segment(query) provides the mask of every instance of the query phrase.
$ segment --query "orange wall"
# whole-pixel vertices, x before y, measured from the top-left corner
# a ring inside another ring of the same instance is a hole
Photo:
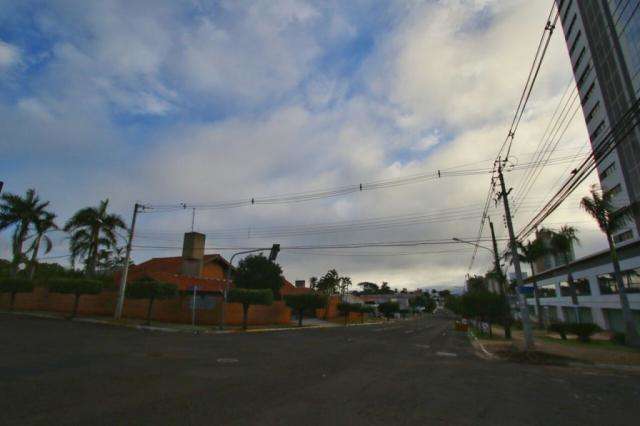
[[[45,311],[67,313],[72,311],[75,297],[70,295],[51,293],[45,288],[37,286],[33,293],[17,293],[14,309],[25,311]],[[183,323],[192,323],[192,312],[190,308],[190,297],[186,295],[182,296],[169,300],[161,300],[154,302],[152,317],[153,321]],[[113,315],[117,298],[117,291],[104,291],[97,295],[85,295],[81,297],[78,309],[78,316],[109,316]],[[291,320],[291,311],[282,301],[277,301],[269,306],[250,306],[248,321],[250,325],[282,324],[289,324]],[[128,318],[146,319],[148,300],[125,299],[123,316]],[[206,325],[214,325],[219,323],[221,316],[219,301],[213,309],[195,311],[197,324]],[[242,325],[242,304],[228,303],[225,307],[225,323],[231,325]],[[2,293],[0,297],[0,308],[9,309],[10,295]]]
[[[338,311],[337,306],[340,302],[339,296],[331,296],[329,300],[328,306],[325,308],[316,309],[315,314],[317,318],[324,319],[325,317],[325,309],[327,310],[326,317],[327,319],[331,319],[340,316],[340,312]]]

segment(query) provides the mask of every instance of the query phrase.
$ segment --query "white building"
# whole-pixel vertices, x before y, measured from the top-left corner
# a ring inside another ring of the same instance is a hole
[[[542,316],[546,323],[555,321],[576,322],[594,322],[604,329],[624,332],[619,296],[613,275],[613,268],[609,251],[605,250],[570,262],[571,270],[578,296],[578,305],[574,305],[570,296],[565,265],[542,272],[536,275],[542,310]],[[620,262],[625,288],[631,307],[640,328],[640,242],[634,242],[619,249]],[[530,312],[537,316],[534,297],[527,298]],[[531,279],[527,279],[527,284],[531,284]]]

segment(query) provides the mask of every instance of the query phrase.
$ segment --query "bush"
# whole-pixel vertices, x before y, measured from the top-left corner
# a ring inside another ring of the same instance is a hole
[[[28,293],[33,291],[34,287],[33,282],[27,280],[22,278],[4,278],[0,280],[0,292],[5,293],[10,293],[11,297],[10,304],[10,310],[13,310],[15,299],[16,293]]]
[[[519,320],[515,320],[512,322],[512,326],[514,329],[521,330],[523,329],[523,325],[521,320],[517,319]]]
[[[177,296],[178,292],[177,286],[173,284],[158,282],[149,278],[144,278],[128,285],[126,289],[126,296],[135,299],[148,299],[149,303],[147,313],[147,323],[150,324],[153,304],[156,299],[168,299]]]
[[[589,323],[575,323],[571,324],[568,324],[568,332],[578,335],[578,340],[582,342],[589,342],[592,335],[600,331],[601,329],[597,324]]]
[[[566,340],[567,338],[566,333],[567,335],[567,325],[563,323],[557,322],[556,323],[552,323],[548,326],[547,331],[550,333],[558,333],[562,340]]]
[[[285,302],[290,308],[298,313],[299,326],[302,326],[303,316],[305,311],[317,309],[326,306],[327,302],[327,298],[322,295],[314,293],[307,293],[309,294],[288,295],[284,297]]]
[[[243,330],[247,329],[249,307],[252,305],[271,305],[273,302],[273,291],[270,289],[255,289],[235,288],[230,290],[228,297],[229,302],[241,303],[243,306]]]
[[[399,309],[399,311],[398,311],[403,318],[407,318],[406,317],[410,312],[410,310],[408,309]]]
[[[364,304],[360,304],[362,305],[356,305],[358,306],[358,310],[357,310],[361,315],[361,322],[364,322],[365,314],[373,314],[375,310],[373,306],[371,306]]]
[[[621,345],[625,345],[626,343],[626,334],[622,332],[614,332],[611,337],[610,339],[613,343]]]
[[[385,302],[378,305],[378,310],[388,319],[394,316],[395,313],[399,312],[400,308],[399,309],[399,304],[396,302]]]
[[[73,310],[69,318],[73,318],[76,316],[80,298],[82,295],[89,294],[99,294],[102,290],[102,282],[93,280],[83,279],[56,279],[49,282],[49,290],[54,293],[69,294],[75,295],[75,298]]]

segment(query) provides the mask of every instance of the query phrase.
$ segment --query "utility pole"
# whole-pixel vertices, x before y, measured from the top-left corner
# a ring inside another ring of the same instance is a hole
[[[517,296],[520,306],[523,328],[525,351],[533,349],[534,344],[531,324],[526,300],[523,296],[523,288],[524,286],[519,258],[518,257],[516,241],[514,233],[511,214],[508,199],[509,192],[507,192],[502,171],[502,162],[498,158],[498,174],[501,190],[499,197],[502,198],[509,235],[511,253],[516,275],[517,287]]]
[[[505,339],[511,339],[511,315],[510,306],[508,298],[508,292],[505,283],[505,278],[502,272],[499,259],[498,248],[493,224],[490,218],[488,218],[489,222],[492,240],[494,257],[494,265],[500,287],[500,292],[504,300],[505,309],[504,328]]]
[[[132,241],[134,237],[134,231],[138,212],[143,206],[136,203],[134,207],[133,215],[131,225],[129,232],[129,236],[126,248],[125,262],[123,267],[116,308],[114,315],[114,319],[121,319],[126,291],[126,286],[132,246]]]

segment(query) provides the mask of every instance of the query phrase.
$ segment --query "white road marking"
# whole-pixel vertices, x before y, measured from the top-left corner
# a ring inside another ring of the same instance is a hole
[[[428,349],[430,349],[430,345],[416,344],[415,346],[419,348]]]
[[[457,357],[457,354],[449,352],[446,352],[440,351],[435,354],[439,356],[452,357]]]
[[[238,359],[236,358],[218,358],[217,361],[219,363],[237,363],[238,361]]]

